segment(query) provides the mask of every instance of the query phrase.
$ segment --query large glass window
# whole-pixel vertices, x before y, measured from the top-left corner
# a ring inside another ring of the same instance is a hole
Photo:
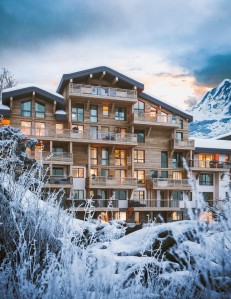
[[[177,140],[181,140],[182,142],[183,138],[183,133],[181,132],[176,132],[176,138]]]
[[[121,150],[117,149],[116,151],[115,149],[115,165],[118,166],[126,166],[126,150]]]
[[[182,180],[182,172],[178,171],[174,171],[173,174],[173,179],[176,180]]]
[[[72,125],[72,132],[74,133],[78,133],[75,135],[74,136],[78,137],[76,136],[83,135],[84,127],[83,125]],[[78,134],[80,135],[77,135]]]
[[[145,131],[143,130],[139,130],[138,129],[134,130],[134,133],[137,134],[137,142],[140,143],[145,143]]]
[[[199,185],[210,186],[214,185],[213,184],[213,174],[209,174],[203,173],[201,175],[200,173],[199,180]]]
[[[175,152],[173,155],[172,164],[173,168],[182,168],[183,166],[183,156],[182,152]]]
[[[133,200],[144,200],[145,198],[145,191],[134,191],[133,196]]]
[[[183,192],[181,191],[173,191],[172,199],[175,200],[183,200]]]
[[[84,120],[84,105],[82,104],[77,105],[76,107],[72,107],[72,121],[81,122],[85,121]]]
[[[64,174],[64,169],[59,167],[54,167],[52,171],[54,177],[55,176],[63,176]]]
[[[134,173],[135,178],[136,178],[138,183],[140,184],[144,184],[145,182],[145,171],[143,170],[135,170]]]
[[[200,193],[202,196],[204,200],[204,201],[209,202],[213,202],[214,198],[214,196],[213,192],[200,192]]]
[[[35,104],[35,117],[38,118],[45,118],[45,105],[41,104],[37,102]]]
[[[98,149],[96,148],[91,148],[91,165],[98,165]]]
[[[72,170],[73,176],[75,178],[84,178],[84,168],[76,168]]]
[[[126,200],[127,199],[126,192],[125,190],[116,190],[115,193],[115,198],[121,200]]]
[[[116,107],[115,110],[115,120],[122,120],[122,121],[126,120],[126,108]]]
[[[168,168],[168,152],[164,151],[162,151],[161,154],[161,168]]]
[[[145,106],[144,102],[138,100],[134,106],[134,112],[137,113],[144,113],[144,104]]]
[[[98,107],[95,105],[90,105],[90,122],[97,122],[98,120]]]
[[[109,117],[109,107],[104,105],[103,106],[103,115],[105,118]]]
[[[31,101],[29,101],[21,103],[21,116],[26,117],[30,117],[32,116],[31,105]]]
[[[109,165],[109,150],[106,148],[102,148],[102,165],[104,166]]]
[[[44,136],[46,135],[45,132],[46,134],[45,129],[45,123],[41,122],[36,122],[35,125],[35,132],[36,136]]]
[[[30,122],[25,121],[21,121],[21,130],[23,134],[27,135],[31,135],[32,132],[31,131],[32,123]]]
[[[145,163],[145,151],[143,150],[134,150],[134,162],[137,163]]]
[[[164,178],[167,179],[168,177],[168,171],[161,171],[160,178]]]

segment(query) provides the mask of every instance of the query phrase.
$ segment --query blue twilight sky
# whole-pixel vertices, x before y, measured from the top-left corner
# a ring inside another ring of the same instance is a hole
[[[13,73],[18,82],[18,86],[28,84],[35,84],[54,91],[63,73],[68,73],[103,65],[113,68],[145,84],[145,91],[182,108],[194,104],[206,92],[226,78],[231,78],[231,0],[93,0],[0,0],[0,67],[5,67]]]

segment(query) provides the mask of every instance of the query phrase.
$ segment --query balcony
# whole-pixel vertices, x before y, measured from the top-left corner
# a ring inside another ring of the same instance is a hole
[[[88,188],[93,188],[97,189],[98,188],[117,189],[133,189],[137,188],[137,182],[136,178],[128,177],[121,178],[119,177],[113,177],[107,176],[109,177],[102,176],[98,176],[100,177],[88,177],[87,180],[87,184]]]
[[[118,211],[119,209],[118,200],[100,199],[93,199],[91,204],[93,208],[97,211]],[[67,202],[67,206],[68,206],[70,210],[75,211],[85,211],[86,207],[86,200],[82,199],[83,200],[76,199],[78,200],[73,200],[69,199]]]
[[[128,207],[130,208],[134,208],[134,210],[172,210],[170,209],[176,210],[180,210],[180,204],[179,200],[159,200],[146,199],[142,200],[129,200],[128,203]]]
[[[43,129],[39,129],[24,127],[20,127],[22,133],[28,136],[46,140],[55,139],[55,140],[59,139],[65,141],[69,141],[85,143],[94,143],[103,144],[105,143],[115,145],[119,144],[130,145],[137,145],[137,135],[135,134],[128,133],[102,132],[98,131],[94,132],[90,132],[90,130],[86,130],[79,132],[74,130],[66,129],[61,130]]]
[[[178,139],[171,139],[170,142],[170,148],[172,149],[179,150],[177,149],[182,150],[194,150],[195,148],[195,141],[192,139],[182,139],[184,140]]]
[[[72,188],[73,186],[73,177],[65,176],[47,176],[46,179],[46,187],[53,188]]]
[[[188,179],[177,179],[159,178],[155,178],[151,181],[152,183],[152,189],[163,190],[191,190],[191,187]]]
[[[192,170],[196,171],[200,171],[200,170],[216,172],[223,171],[225,172],[230,170],[230,162],[221,161],[213,160],[189,160],[189,166],[191,169]]]
[[[75,96],[92,98],[107,99],[123,101],[127,101],[131,103],[135,103],[137,100],[137,91],[135,90],[121,89],[117,88],[107,87],[88,85],[69,83],[69,87],[68,94],[70,96]]]
[[[41,158],[44,162],[45,163],[54,162],[59,164],[72,163],[73,163],[73,155],[72,153],[64,152],[57,152],[39,151],[35,151],[31,152],[28,152],[28,154],[29,158],[37,160],[41,160]]]
[[[179,128],[180,124],[179,119],[177,116],[169,115],[160,115],[162,114],[153,115],[150,113],[144,113],[140,112],[142,113],[135,113],[131,114],[128,118],[128,121],[129,125],[135,124],[139,124],[153,126],[168,127],[175,128]]]

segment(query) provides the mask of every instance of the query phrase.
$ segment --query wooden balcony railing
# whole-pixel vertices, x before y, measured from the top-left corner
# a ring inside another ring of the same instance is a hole
[[[152,180],[153,184],[153,188],[156,189],[163,189],[172,188],[176,189],[177,188],[182,189],[186,188],[187,189],[191,189],[191,187],[188,179],[178,179],[160,178],[155,178],[153,179]]]
[[[69,83],[69,95],[73,95],[89,97],[106,98],[110,98],[124,100],[132,100],[132,102],[137,99],[137,91],[135,90],[123,89],[107,87],[98,86],[86,85],[81,84]]]
[[[159,125],[168,126],[179,127],[180,123],[179,119],[177,116],[169,115],[160,115],[162,114],[152,115],[151,113],[147,113],[139,112],[140,113],[135,112],[128,117],[128,123],[135,123],[137,122],[142,123],[146,123]]]
[[[179,202],[179,200],[157,200],[145,199],[143,200],[129,200],[128,203],[128,207],[137,207],[158,208],[178,208],[180,207]]]
[[[215,169],[213,168],[220,169],[230,169],[230,162],[221,161],[213,160],[189,160],[189,167],[194,168],[210,168]]]
[[[25,135],[37,137],[49,137],[59,139],[65,139],[69,138],[75,140],[79,140],[87,142],[91,141],[95,142],[96,141],[118,143],[131,143],[136,144],[137,142],[137,136],[138,135],[129,133],[101,132],[100,131],[94,132],[90,132],[90,130],[86,130],[78,132],[72,129],[73,130],[67,129],[60,130],[44,129],[39,129],[24,127],[20,127],[21,130]]]
[[[87,180],[87,185],[91,188],[125,188],[132,189],[137,188],[137,182],[136,178],[130,177],[122,177],[124,178],[117,177],[113,177],[107,176],[109,177],[102,176],[98,176],[100,177],[88,177]]]
[[[100,199],[93,199],[92,202],[92,206],[96,208],[105,208],[105,210],[109,210],[114,208],[118,208],[118,200]],[[82,199],[82,200],[77,199],[73,200],[71,199],[69,200],[68,201],[68,207],[74,207],[85,208],[86,204],[86,200]],[[110,202],[111,206],[109,208],[109,204]]]
[[[170,142],[170,148],[171,148],[175,149],[173,148],[186,149],[192,149],[192,151],[195,147],[195,141],[192,139],[182,139],[184,140],[178,139],[171,139]]]
[[[39,160],[42,158],[43,160],[59,162],[73,162],[73,155],[72,153],[64,152],[57,152],[39,151],[34,151],[32,152],[28,152],[28,156],[32,159]]]
[[[72,185],[73,183],[73,177],[65,176],[47,176],[46,179],[46,183],[50,185]]]

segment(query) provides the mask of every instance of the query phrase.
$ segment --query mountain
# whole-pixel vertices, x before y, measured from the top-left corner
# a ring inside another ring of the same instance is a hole
[[[190,136],[193,137],[208,138],[212,138],[230,131],[231,132],[231,79],[225,79],[215,88],[205,94],[201,101],[195,105],[192,109],[188,110],[189,113],[193,115],[193,122],[189,124]]]

